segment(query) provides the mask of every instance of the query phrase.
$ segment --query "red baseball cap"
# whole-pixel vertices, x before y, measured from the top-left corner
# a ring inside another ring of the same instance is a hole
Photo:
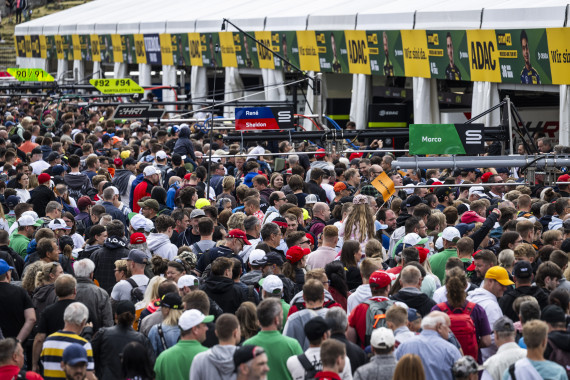
[[[115,166],[121,166],[123,165],[123,161],[119,158],[115,158],[117,159],[113,159],[115,160],[113,161]]]
[[[564,175],[559,176],[557,180],[557,182],[570,182],[570,175],[566,174],[562,174]]]
[[[139,233],[133,233],[130,237],[130,244],[141,244],[146,242],[146,237],[143,233],[137,232]]]
[[[483,183],[487,183],[489,179],[493,174],[494,173],[489,172],[485,172],[487,173],[484,173],[481,177]]]
[[[233,229],[228,233],[226,237],[231,238],[238,238],[243,240],[244,244],[248,245],[252,245],[251,244],[247,239],[246,234],[244,231],[237,229]]]
[[[315,243],[313,235],[310,233],[306,233],[306,238],[310,240],[311,244],[314,245]]]
[[[414,247],[418,250],[419,254],[419,258],[421,265],[425,261],[429,252],[429,249],[422,247],[416,246],[418,247]]]
[[[79,208],[82,209],[90,205],[95,205],[96,203],[91,200],[90,197],[86,196],[83,196],[79,198],[76,203]]]
[[[286,259],[292,263],[293,264],[294,264],[301,260],[302,258],[310,253],[310,249],[308,248],[304,248],[304,249],[298,246],[293,246],[287,250],[286,255]]]
[[[392,279],[388,273],[382,270],[376,270],[369,278],[369,284],[372,285],[376,286],[380,288],[383,288],[387,286],[391,283]]]
[[[463,214],[461,218],[461,222],[469,224],[475,222],[485,222],[486,219],[482,217],[474,211],[468,211]]]
[[[475,266],[474,261],[466,268],[466,271],[473,271],[475,270]],[[479,251],[475,251],[472,256],[473,257],[482,250],[477,250]]]
[[[184,177],[185,180],[190,180],[190,179],[192,175],[192,173],[187,173]]]
[[[42,184],[50,181],[51,180],[51,176],[49,174],[45,173],[41,173],[37,178],[39,183]]]
[[[349,157],[349,161],[352,161],[354,159],[358,159],[362,157],[364,153],[361,152],[359,153],[354,152],[356,153],[351,153],[351,155]]]
[[[316,158],[324,158],[326,154],[325,153],[324,154],[325,150],[326,149],[320,148],[315,151],[319,153],[315,153],[314,156]]]

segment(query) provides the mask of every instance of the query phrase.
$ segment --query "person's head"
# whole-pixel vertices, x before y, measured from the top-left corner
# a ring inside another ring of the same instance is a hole
[[[515,284],[509,279],[508,272],[503,268],[499,266],[494,266],[488,269],[485,275],[484,288],[498,298],[502,297],[508,286]]]
[[[395,369],[393,379],[398,380],[414,379],[421,380],[425,380],[425,374],[424,369],[421,358],[417,355],[413,354],[406,354],[399,359]]]
[[[322,202],[318,202],[313,205],[313,217],[314,217],[327,221],[330,219],[330,214],[331,214],[329,206],[326,203]]]
[[[55,240],[46,238],[42,238],[37,242],[37,246],[36,248],[40,259],[50,262],[58,261],[59,257],[60,250]]]
[[[550,261],[545,262],[541,263],[537,270],[535,280],[537,285],[545,289],[549,292],[555,290],[558,286],[563,275],[562,271],[559,266],[554,263]]]
[[[154,374],[152,364],[142,343],[136,341],[132,341],[126,345],[123,349],[121,357],[121,367],[123,378],[134,378],[138,376],[142,378],[152,378]]]
[[[260,302],[257,308],[257,317],[262,328],[268,330],[280,330],[282,325],[283,311],[280,300],[273,298],[267,298]]]
[[[178,321],[178,325],[181,331],[180,335],[182,340],[195,340],[201,343],[206,339],[206,334],[208,330],[207,322],[208,324],[214,320],[214,316],[207,316],[197,309],[191,309],[183,312]]]
[[[266,378],[266,376],[270,369],[268,365],[268,357],[263,348],[259,346],[247,345],[243,345],[235,350],[233,358],[234,364],[237,374],[237,380],[261,380]]]
[[[464,273],[461,269],[457,268],[452,268],[447,274],[445,286],[446,285],[448,302],[452,308],[459,308],[463,307],[466,297],[465,289],[467,288],[467,281]]]
[[[312,279],[305,282],[303,286],[303,297],[306,303],[308,308],[312,308],[321,307],[324,301],[324,288],[323,283],[317,280]]]
[[[89,311],[87,307],[83,303],[79,302],[74,302],[67,306],[64,312],[64,321],[65,325],[71,326],[81,331],[86,323],[89,316]]]
[[[537,254],[536,250],[534,248],[531,244],[526,243],[522,243],[514,248],[513,253],[514,251],[515,260],[516,262],[523,261],[527,261],[531,263],[532,263],[536,260]]]
[[[447,340],[449,336],[450,326],[451,322],[449,318],[445,313],[438,311],[433,311],[424,317],[423,317],[421,325],[422,329],[435,330],[443,339]]]
[[[497,257],[492,251],[488,250],[482,250],[473,256],[474,260],[473,262],[475,267],[476,274],[480,278],[484,278],[487,271],[492,267],[497,266]]]
[[[117,220],[113,220],[105,226],[107,230],[108,237],[111,238],[109,237],[123,238],[125,235],[125,229],[124,224],[120,222],[122,221]]]
[[[566,321],[566,313],[562,308],[557,305],[547,305],[543,310],[541,316],[541,320],[546,322],[548,325],[549,331],[566,331],[567,324]]]
[[[182,263],[178,261],[182,261],[181,260],[175,261],[177,260],[168,261],[166,273],[166,278],[175,282],[179,282],[178,281],[179,278],[186,274],[186,269]]]
[[[82,380],[86,378],[88,362],[88,357],[86,349],[81,345],[77,343],[70,343],[63,351],[62,356],[62,360],[60,364],[61,368],[65,374],[67,380]]]
[[[408,321],[408,311],[401,306],[395,304],[388,309],[386,313],[386,326],[392,330],[395,330],[400,327],[407,325]]]
[[[267,223],[261,228],[261,232],[260,230],[262,240],[267,243],[271,247],[277,247],[280,243],[282,236],[281,230],[277,224],[271,223]]]
[[[408,287],[419,288],[421,285],[422,278],[420,270],[414,266],[408,265],[401,270],[400,277],[400,284],[403,288]]]
[[[345,344],[337,340],[333,339],[328,339],[321,344],[321,349],[320,351],[323,370],[327,370],[335,372],[339,374],[344,370],[345,364],[346,351]]]
[[[474,358],[470,355],[466,355],[456,360],[452,368],[452,372],[455,380],[478,380],[479,378],[478,374],[481,369]]]
[[[370,276],[368,281],[370,286],[371,292],[373,296],[386,296],[389,292],[391,287],[391,283],[392,279],[388,273],[382,270],[375,270]]]
[[[95,269],[95,265],[92,260],[88,259],[77,260],[73,265],[74,273],[77,278],[91,278],[92,275]]]
[[[11,337],[0,340],[0,367],[11,365],[17,366],[18,368],[22,368],[24,365],[24,352],[23,348],[18,340],[12,337]]]
[[[362,255],[361,247],[359,242],[355,240],[346,240],[343,244],[341,252],[341,257],[340,259],[343,264],[348,267],[356,267],[358,262],[359,262]]]
[[[524,341],[526,345],[528,350],[540,350],[540,352],[543,352],[547,342],[548,326],[545,322],[538,320],[532,320],[523,325],[523,335]]]
[[[215,323],[215,334],[221,344],[227,344],[236,345],[240,342],[241,338],[241,334],[240,325],[238,319],[234,314],[224,313],[218,317]]]

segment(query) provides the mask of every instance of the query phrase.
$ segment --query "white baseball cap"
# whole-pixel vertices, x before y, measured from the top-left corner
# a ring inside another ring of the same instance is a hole
[[[21,216],[30,216],[34,218],[34,220],[39,219],[39,218],[38,214],[34,211],[30,211],[32,210],[23,212]]]
[[[255,262],[257,260],[261,260],[266,254],[264,250],[260,249],[254,249],[249,255],[249,256],[248,260],[250,265],[256,265]]]
[[[179,327],[184,331],[187,331],[196,326],[202,323],[206,323],[214,321],[214,316],[211,315],[206,317],[203,313],[196,309],[192,309],[190,310],[186,310],[180,317],[178,323]]]
[[[146,228],[146,223],[147,219],[142,215],[141,214],[137,214],[131,218],[130,223],[133,228],[133,229],[137,230]]]
[[[40,219],[34,218],[30,215],[22,215],[18,220],[18,225],[22,227],[27,226],[34,226],[39,227],[43,225],[43,221]]]
[[[72,227],[68,227],[63,219],[54,219],[49,222],[48,227],[49,228],[52,230],[59,230],[63,229],[66,230],[70,230],[71,228]]]
[[[145,168],[143,172],[145,177],[146,176],[150,176],[159,173],[155,166],[148,166],[146,167]]]
[[[481,197],[487,197],[487,196],[484,192],[484,187],[480,186],[471,186],[469,190],[469,196],[473,195],[477,195]]]
[[[275,294],[279,293],[283,291],[283,283],[281,279],[277,276],[275,275],[269,275],[263,279],[262,285],[262,289],[268,293]]]
[[[152,220],[148,219],[145,218],[145,220],[146,224],[144,228],[145,228],[145,232],[150,232],[155,228],[154,223]]]
[[[166,159],[168,157],[165,151],[161,150],[156,153],[156,157],[161,160]]]
[[[441,234],[441,238],[448,241],[455,242],[461,237],[460,231],[457,228],[453,227],[446,227]]]
[[[384,327],[381,327],[374,330],[371,335],[370,342],[371,346],[375,348],[384,349],[390,348],[394,346],[395,342],[395,338],[392,330]]]
[[[402,243],[405,245],[409,245],[413,246],[420,245],[424,245],[428,240],[428,238],[422,238],[416,233],[408,233],[404,238]]]
[[[178,283],[177,284],[179,289],[181,289],[185,287],[190,287],[199,285],[199,279],[196,277],[192,275],[183,275],[178,279]]]
[[[119,195],[120,193],[117,187],[113,186],[108,187],[114,190],[113,191],[114,195]]]

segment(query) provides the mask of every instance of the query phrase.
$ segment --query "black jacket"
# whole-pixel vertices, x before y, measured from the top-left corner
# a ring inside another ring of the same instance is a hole
[[[242,303],[243,302],[247,301],[247,294],[238,284],[234,283],[232,279],[225,277],[211,275],[205,282],[202,289],[212,299],[217,303],[224,312],[234,314]]]
[[[33,205],[33,210],[37,213],[39,217],[44,217],[46,216],[45,212],[47,204],[51,201],[55,201],[55,195],[51,189],[44,185],[40,185],[30,192],[31,199],[27,202]]]
[[[422,316],[424,316],[430,313],[432,308],[436,305],[435,301],[434,301],[425,294],[421,293],[411,292],[406,289],[402,289],[397,293],[392,296],[392,300],[399,301],[405,303],[408,307],[416,309]]]
[[[320,203],[321,202],[329,203],[328,202],[326,195],[326,191],[319,185],[314,181],[310,180],[311,181],[307,182],[308,194],[312,194],[316,195],[319,199]]]
[[[513,289],[508,289],[504,294],[499,300],[499,305],[504,315],[508,317],[515,322],[520,320],[518,316],[513,309],[512,305],[517,298],[524,295],[529,295],[534,297],[538,302],[541,310],[548,305],[548,295],[540,287],[534,286],[523,286]]]
[[[10,266],[14,267],[14,270],[12,270],[12,279],[15,281],[19,281],[22,275],[25,264],[23,258],[16,253],[13,249],[6,245],[7,246],[0,246],[0,258],[5,260]]]
[[[348,357],[350,362],[353,376],[358,368],[366,363],[366,355],[364,351],[361,347],[350,341],[346,338],[345,334],[339,333],[333,333],[330,338],[341,342],[345,345],[346,349],[346,354]]]
[[[107,238],[107,239],[103,245],[103,247],[93,253],[90,258],[95,264],[94,278],[99,282],[100,287],[104,289],[110,295],[116,282],[114,273],[115,265],[115,261],[127,257],[129,252],[127,238],[119,238],[115,236],[112,236]]]
[[[570,355],[570,332],[564,331],[560,331],[556,330],[552,331],[548,334],[548,341],[547,346],[544,353],[544,358],[548,360],[553,350],[551,343],[555,345],[556,347]]]
[[[100,329],[91,341],[96,372],[96,376],[100,379],[119,380],[123,379],[121,367],[121,358],[124,347],[131,342],[140,342],[145,348],[145,352],[150,363],[154,363],[155,359],[155,355],[151,344],[147,337],[141,333],[136,331],[131,327],[125,328],[118,325],[113,327]]]

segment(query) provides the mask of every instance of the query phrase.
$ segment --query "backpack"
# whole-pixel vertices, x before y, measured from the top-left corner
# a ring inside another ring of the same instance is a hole
[[[557,346],[554,343],[551,339],[548,339],[548,343],[552,349],[552,351],[549,356],[548,360],[552,361],[560,365],[565,369],[568,376],[570,377],[570,353],[561,349]]]
[[[387,310],[396,302],[392,300],[387,300],[379,302],[374,300],[369,299],[364,302],[365,304],[369,305],[366,315],[366,327],[365,340],[364,345],[367,346],[370,344],[370,340],[371,336],[373,330],[381,327],[385,327],[386,325],[385,315]]]
[[[320,371],[314,367],[316,366],[312,363],[310,361],[304,353],[303,354],[297,355],[297,357],[300,363],[304,369],[305,371],[305,377],[303,377],[307,380],[316,378],[316,373]]]
[[[468,302],[465,308],[456,308],[452,310],[448,307],[447,303],[443,302],[436,305],[451,318],[451,329],[460,344],[463,351],[464,355],[471,355],[476,361],[478,358],[478,346],[475,326],[471,316],[470,316],[476,304],[472,302]]]
[[[132,278],[129,278],[125,280],[132,286],[131,293],[131,301],[135,304],[143,300],[144,298],[144,292],[140,287]]]

